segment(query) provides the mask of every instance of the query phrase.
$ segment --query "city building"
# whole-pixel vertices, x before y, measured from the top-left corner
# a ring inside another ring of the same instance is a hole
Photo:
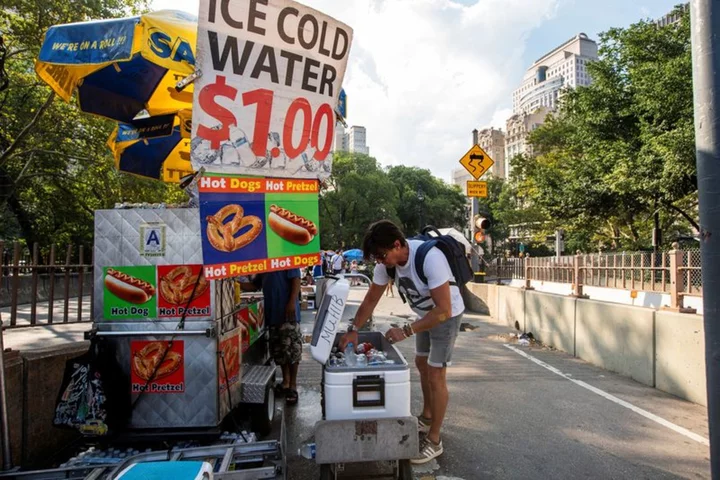
[[[509,175],[511,171],[510,161],[516,156],[521,154],[532,155],[532,148],[527,141],[529,133],[538,128],[544,121],[550,111],[548,107],[541,107],[529,114],[522,113],[513,115],[506,121],[505,148],[505,171]]]
[[[333,152],[344,151],[348,151],[347,139],[347,135],[345,129],[342,124],[338,122],[336,125],[334,143],[333,148]]]
[[[490,157],[495,162],[489,170],[489,174],[497,178],[506,178],[505,145],[506,140],[505,133],[500,129],[490,128],[486,128],[479,131],[475,130],[473,132],[475,143],[481,147]]]
[[[366,143],[366,131],[365,127],[361,126],[351,126],[347,135],[347,147],[348,151],[355,153],[359,153],[369,155],[369,148]]]
[[[684,12],[688,11],[690,7],[688,2],[685,4],[680,6],[682,10],[674,10],[661,18],[655,21],[658,27],[663,27],[677,24],[680,20]]]
[[[513,92],[513,115],[506,121],[505,140],[505,158],[504,167],[506,177],[511,174],[510,162],[514,157],[520,154],[533,155],[527,140],[528,134],[540,126],[550,112],[556,111],[565,89],[591,85],[592,80],[587,69],[588,64],[598,59],[598,45],[584,33],[580,33],[537,60],[525,73],[521,86]]]
[[[526,71],[521,85],[513,94],[513,114],[518,115],[523,113],[530,114],[542,106],[552,110],[556,108],[564,88],[574,88],[578,86],[585,86],[591,84],[591,79],[586,69],[587,64],[598,59],[598,47],[595,41],[589,39],[586,34],[580,33],[539,59]]]

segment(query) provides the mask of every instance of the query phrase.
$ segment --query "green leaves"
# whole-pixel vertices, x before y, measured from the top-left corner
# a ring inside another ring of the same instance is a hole
[[[18,238],[47,245],[52,242],[92,245],[93,210],[111,207],[118,201],[151,202],[171,201],[183,196],[176,187],[137,178],[117,172],[106,143],[112,128],[111,122],[84,114],[74,107],[56,99],[43,108],[51,92],[35,75],[34,66],[46,29],[54,24],[131,15],[147,7],[147,2],[134,0],[111,0],[80,2],[62,2],[55,0],[0,0],[0,29],[8,49],[6,68],[10,78],[10,87],[0,95],[0,238],[10,240]]]
[[[383,170],[375,159],[366,155],[343,152],[334,153],[333,174],[321,193],[320,204],[321,241],[323,249],[336,249],[342,246],[353,248],[360,246],[366,229],[372,222],[382,219],[389,219],[397,223],[408,236],[416,234],[421,225],[432,224],[439,228],[453,226],[462,229],[465,224],[465,197],[457,187],[451,186],[432,176],[430,171],[414,167],[396,166]]]
[[[601,245],[618,249],[648,248],[651,241],[652,216],[659,207],[663,229],[670,232],[687,232],[692,223],[687,218],[697,218],[696,208],[688,205],[687,199],[696,193],[696,180],[689,19],[686,12],[678,26],[659,28],[653,23],[641,22],[624,29],[612,29],[600,36],[600,60],[587,66],[594,84],[566,92],[559,113],[530,135],[530,140],[538,157],[516,159],[518,174],[513,182],[517,193],[526,203],[546,215],[545,223],[577,232],[578,240],[586,239],[583,249],[594,249]],[[663,236],[668,243],[674,241],[671,234]]]

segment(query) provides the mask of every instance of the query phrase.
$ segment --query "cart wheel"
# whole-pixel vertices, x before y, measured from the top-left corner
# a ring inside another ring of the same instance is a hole
[[[263,404],[254,404],[251,410],[251,422],[253,431],[260,436],[268,435],[271,431],[275,412],[275,393],[270,382],[266,387],[265,396],[265,400]]]
[[[320,467],[320,480],[333,480],[336,478],[335,477],[330,464],[321,464]]]
[[[404,459],[406,460],[399,460],[399,465],[398,480],[413,480],[413,472],[410,460]]]

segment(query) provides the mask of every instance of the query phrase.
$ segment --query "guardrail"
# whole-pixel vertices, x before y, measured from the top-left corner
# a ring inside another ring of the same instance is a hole
[[[583,296],[583,286],[602,287],[669,294],[671,302],[670,308],[682,310],[684,296],[702,296],[702,282],[700,250],[685,251],[676,249],[666,252],[655,253],[649,252],[630,252],[603,254],[580,254],[571,256],[531,257],[495,260],[488,268],[487,273],[499,282],[506,279],[524,279],[526,287],[530,287],[532,281],[540,281],[572,284],[574,296]]]
[[[18,242],[13,242],[12,247],[6,249],[5,242],[0,241],[0,251],[2,255],[0,262],[0,307],[9,307],[9,322],[3,322],[3,328],[9,328],[62,323],[92,322],[92,307],[88,315],[83,313],[83,297],[89,294],[91,306],[93,297],[92,278],[93,273],[92,262],[85,264],[86,256],[83,246],[68,245],[65,249],[63,258],[59,258],[63,251],[52,245],[41,254],[41,247],[36,242],[30,251]],[[18,307],[29,304],[29,317],[27,321],[19,322]],[[76,302],[75,310],[70,315],[70,309]],[[42,316],[37,310],[42,303]]]

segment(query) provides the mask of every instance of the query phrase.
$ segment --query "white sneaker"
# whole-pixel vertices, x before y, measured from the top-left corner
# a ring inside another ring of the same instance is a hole
[[[443,447],[442,440],[437,444],[434,443],[426,437],[420,446],[420,456],[417,458],[409,460],[413,464],[423,464],[428,462],[436,458],[441,455],[444,451]]]
[[[420,433],[427,434],[429,431],[431,427],[431,420],[426,417],[422,415],[418,415],[417,417],[418,421],[418,430]]]

